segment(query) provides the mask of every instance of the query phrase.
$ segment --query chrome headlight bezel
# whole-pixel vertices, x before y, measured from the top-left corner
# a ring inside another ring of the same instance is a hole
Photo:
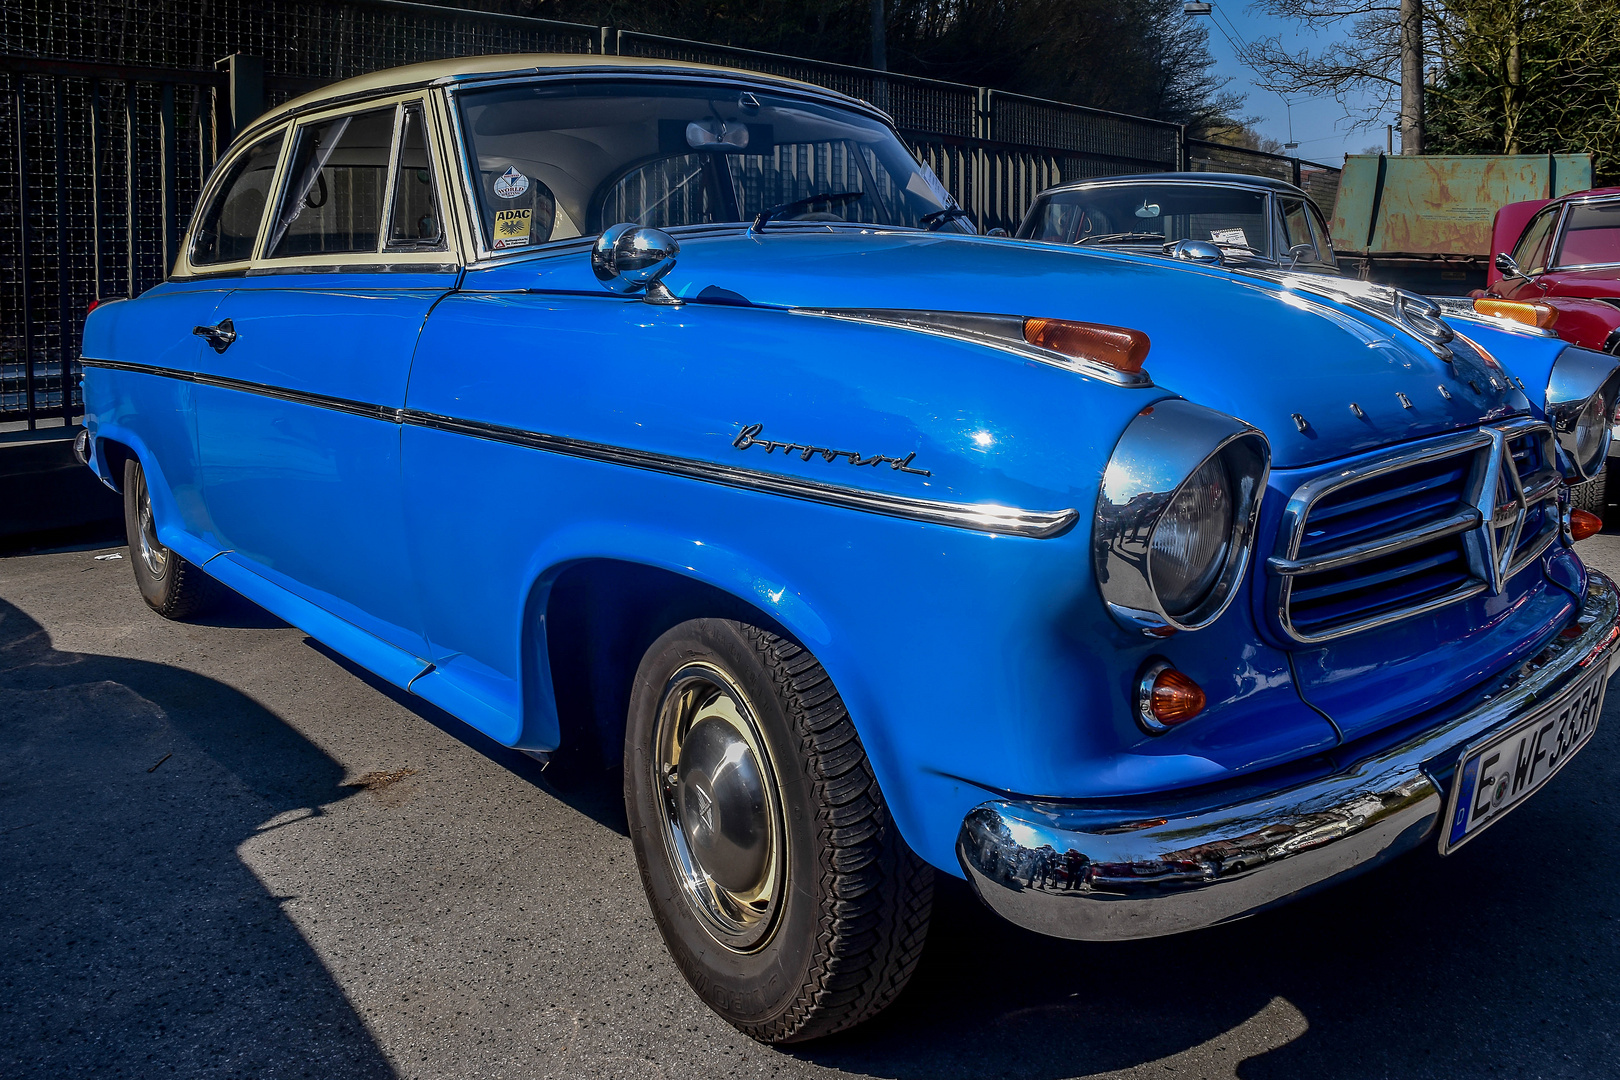
[[[1176,631],[1196,630],[1215,622],[1235,598],[1252,557],[1257,521],[1270,466],[1269,444],[1260,430],[1223,413],[1179,399],[1169,399],[1143,409],[1127,426],[1111,456],[1099,491],[1093,530],[1094,564],[1099,590],[1111,616],[1128,631],[1156,637]],[[1153,535],[1164,513],[1203,466],[1218,456],[1224,464],[1234,499],[1231,530],[1224,547],[1224,564],[1206,593],[1188,611],[1170,615],[1152,580]]]
[[[1554,431],[1560,450],[1560,470],[1570,484],[1575,484],[1594,479],[1601,473],[1607,458],[1611,428],[1615,421],[1620,397],[1620,361],[1612,356],[1571,345],[1561,352],[1552,367],[1544,401],[1545,414]],[[1580,419],[1595,405],[1599,410],[1596,441],[1582,445]]]

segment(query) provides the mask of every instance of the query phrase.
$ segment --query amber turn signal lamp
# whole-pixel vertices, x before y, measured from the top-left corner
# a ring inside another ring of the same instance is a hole
[[[1150,734],[1162,734],[1170,728],[1193,718],[1205,708],[1206,697],[1200,686],[1192,679],[1161,659],[1149,664],[1140,677],[1138,688],[1138,722]]]
[[[1140,372],[1150,347],[1149,337],[1140,331],[1105,325],[1033,317],[1024,319],[1023,328],[1024,339],[1030,344],[1074,357],[1100,363],[1119,371],[1132,374]]]
[[[1601,532],[1603,525],[1602,517],[1584,510],[1576,509],[1570,512],[1570,521],[1571,535],[1576,542]]]
[[[1547,304],[1505,300],[1487,297],[1481,297],[1474,300],[1474,310],[1480,314],[1501,318],[1544,329],[1552,327],[1557,320],[1558,310]]]

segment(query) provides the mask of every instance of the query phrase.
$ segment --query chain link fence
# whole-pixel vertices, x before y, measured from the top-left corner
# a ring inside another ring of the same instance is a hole
[[[929,165],[982,229],[1015,228],[1036,193],[1059,182],[1115,174],[1193,169],[1267,174],[1301,183],[1331,216],[1339,171],[1322,166],[1193,141],[1176,125],[973,86],[588,25],[393,0],[266,0],[235,4],[209,0],[8,0],[0,9],[0,426],[70,424],[78,417],[78,339],[88,307],[99,297],[135,295],[164,279],[205,178],[232,135],[232,85],[225,58],[253,57],[258,104],[269,106],[326,83],[393,66],[466,55],[513,53],[603,54],[717,64],[799,79],[869,101],[888,112],[920,158]]]

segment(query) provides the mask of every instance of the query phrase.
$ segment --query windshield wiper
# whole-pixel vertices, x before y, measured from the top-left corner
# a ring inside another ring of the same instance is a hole
[[[958,218],[971,221],[971,216],[964,210],[958,207],[948,207],[922,215],[917,221],[928,231],[937,231],[952,219]]]
[[[757,231],[762,230],[767,222],[783,214],[808,207],[818,202],[835,202],[844,203],[858,200],[865,197],[865,193],[856,191],[833,193],[826,192],[815,194],[764,209],[755,217],[751,228]]]
[[[1164,234],[1156,232],[1118,232],[1114,233],[1089,235],[1075,241],[1075,245],[1084,245],[1090,243],[1125,243],[1135,241],[1143,241],[1164,242]]]

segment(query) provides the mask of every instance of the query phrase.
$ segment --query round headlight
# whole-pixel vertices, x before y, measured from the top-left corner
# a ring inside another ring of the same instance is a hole
[[[1227,470],[1219,455],[1205,462],[1181,487],[1160,517],[1150,541],[1149,576],[1167,615],[1181,617],[1196,608],[1210,590],[1224,566],[1233,531],[1234,499]]]
[[[1154,637],[1202,628],[1215,621],[1235,598],[1252,554],[1254,533],[1269,467],[1269,447],[1262,432],[1228,415],[1179,399],[1168,399],[1143,408],[1124,430],[1104,471],[1093,526],[1094,578],[1108,611],[1123,628]]]
[[[1604,465],[1609,443],[1609,426],[1614,420],[1612,411],[1620,391],[1620,360],[1613,356],[1571,345],[1558,356],[1550,371],[1544,409],[1560,448],[1560,468],[1567,482],[1574,484],[1595,478]]]
[[[1580,412],[1575,422],[1572,449],[1584,475],[1595,476],[1602,457],[1606,454],[1609,429],[1607,404],[1601,392],[1593,395]]]

